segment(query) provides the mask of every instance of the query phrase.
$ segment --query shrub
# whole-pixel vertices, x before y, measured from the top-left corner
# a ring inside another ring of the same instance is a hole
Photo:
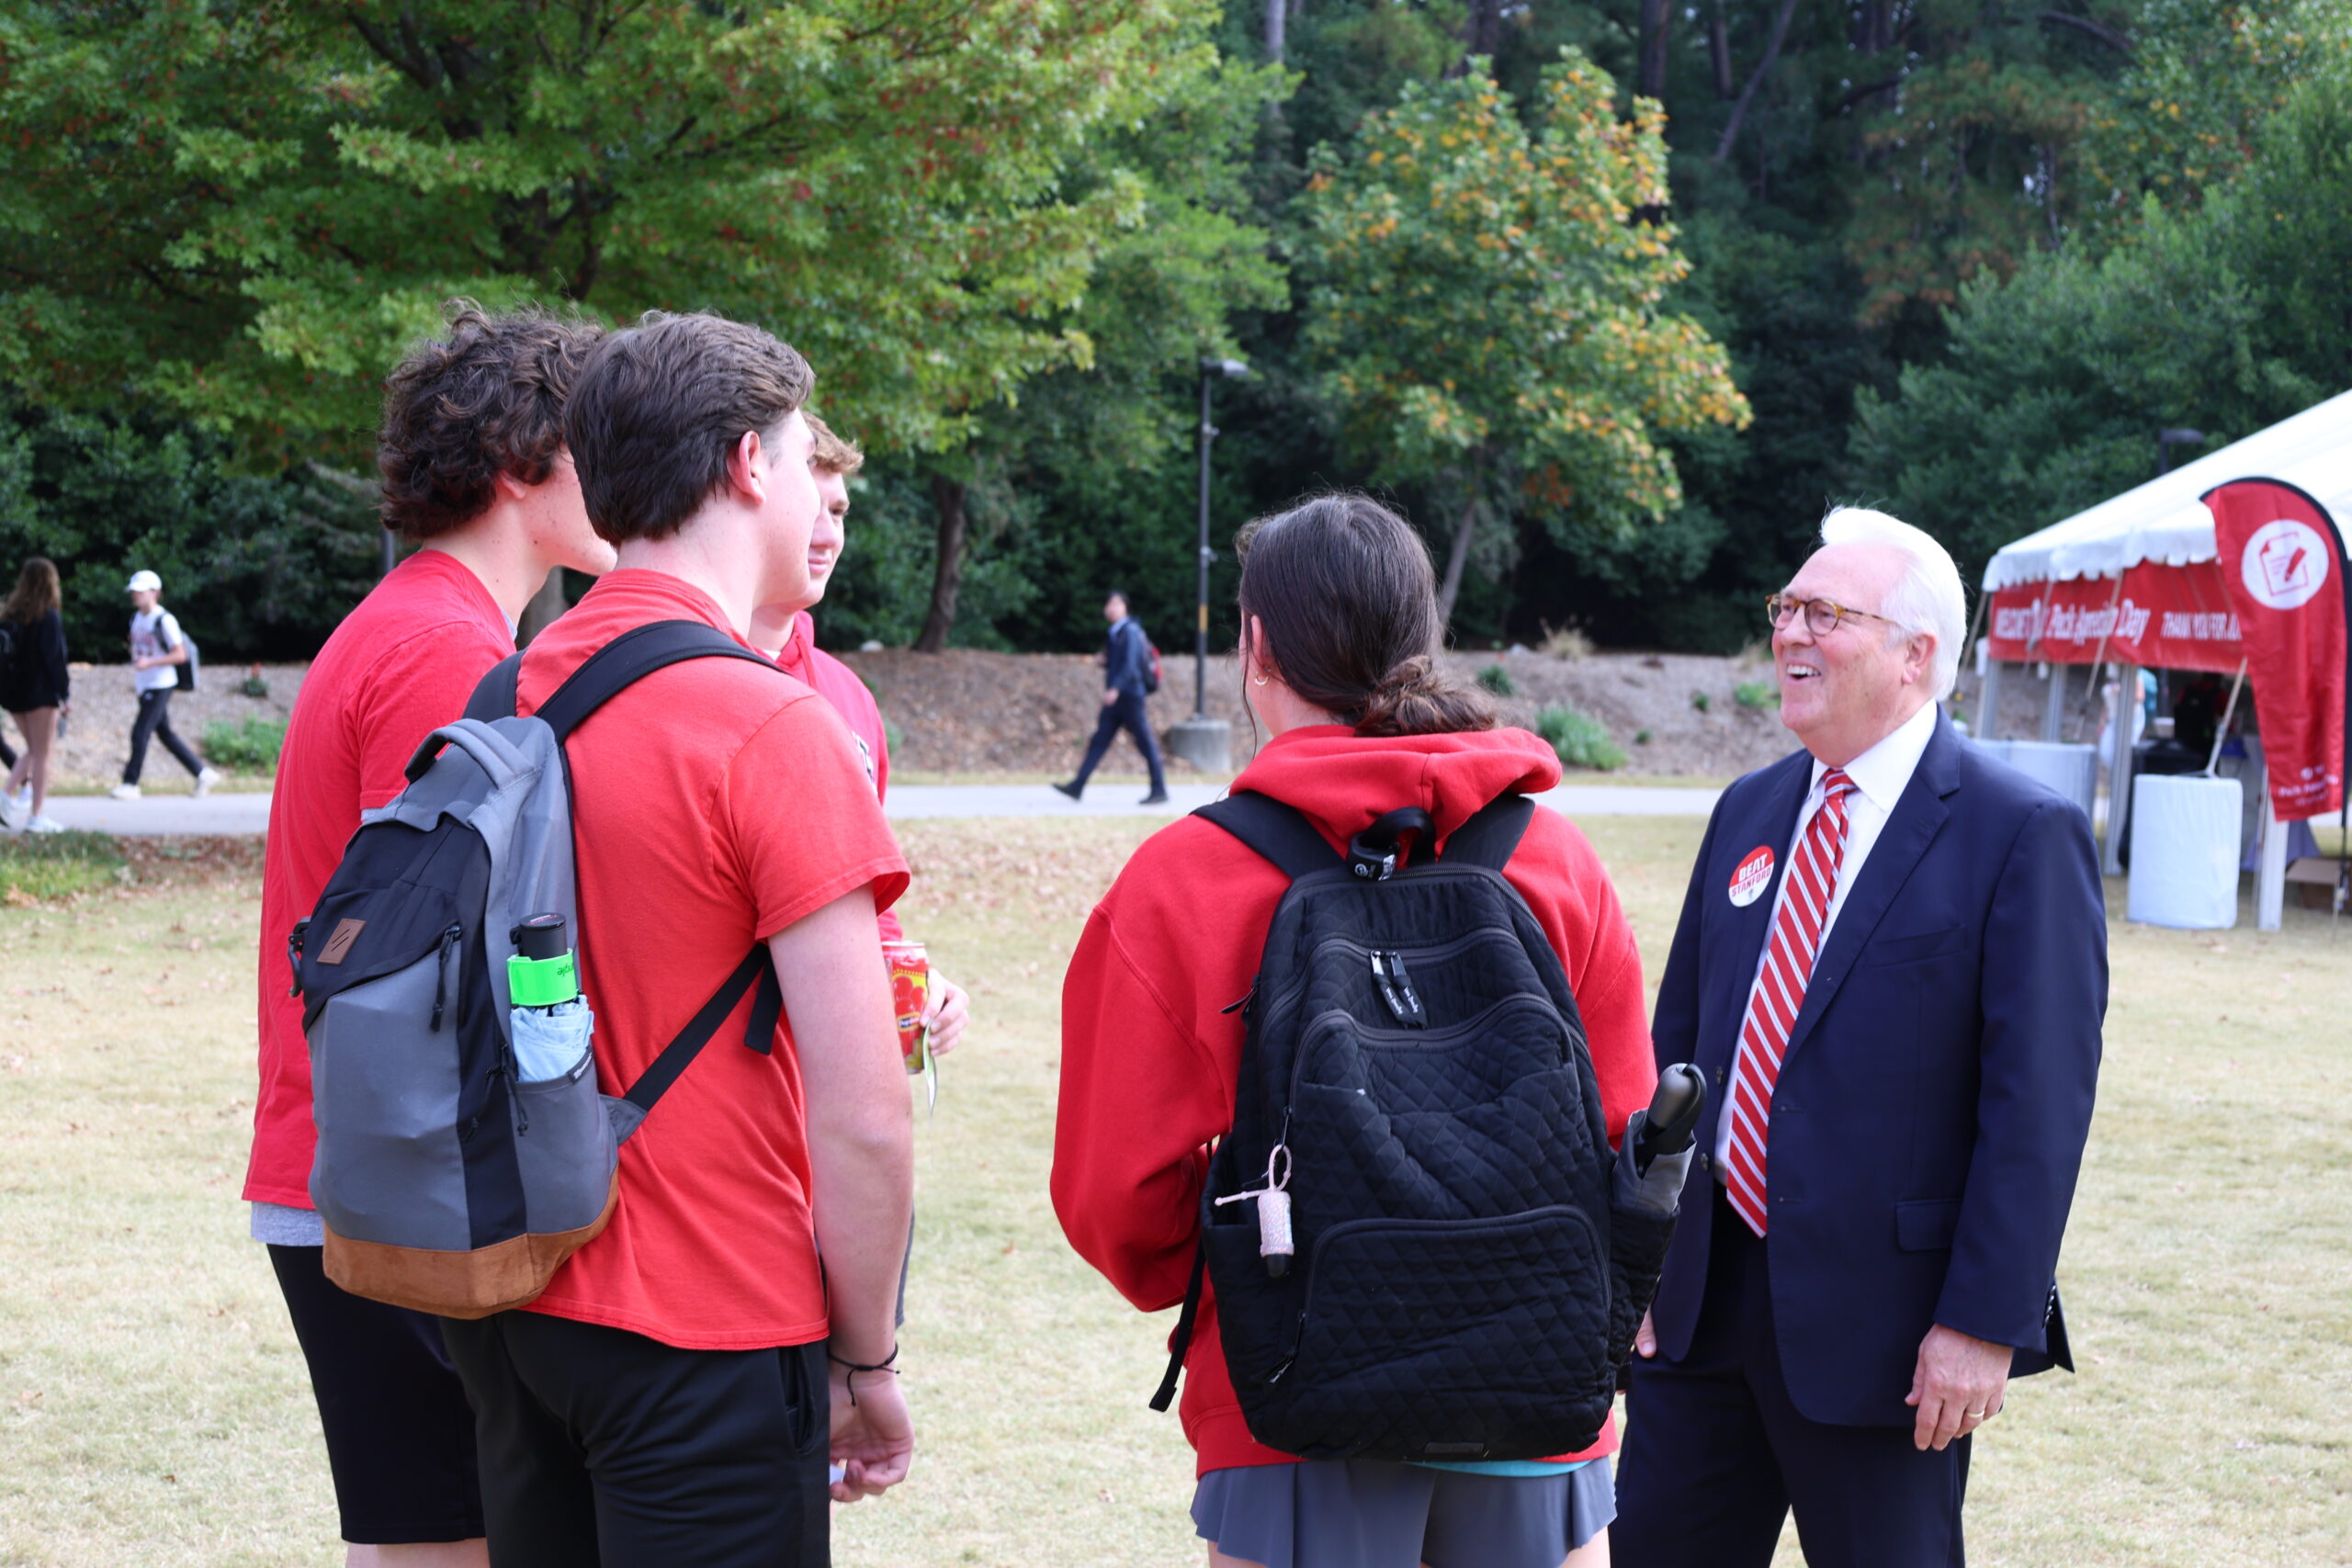
[[[1476,675],[1477,684],[1495,695],[1508,698],[1517,694],[1517,687],[1508,670],[1498,661],[1483,668]]]
[[[1703,714],[1709,712],[1711,707],[1711,697],[1705,691],[1694,690],[1690,694],[1690,705],[1697,711]]]
[[[129,613],[121,583],[132,568],[154,569],[164,580],[166,604],[225,677],[232,660],[309,658],[378,579],[381,532],[375,516],[373,481],[311,466],[261,478],[236,473],[229,443],[144,404],[95,416],[0,401],[0,566],[12,584],[18,562],[32,553],[53,558],[63,578],[65,634],[71,657],[120,659]]]
[[[1589,637],[1578,627],[1571,626],[1555,629],[1546,625],[1540,649],[1555,659],[1569,662],[1579,661],[1590,656],[1595,648]]]
[[[99,887],[130,882],[130,870],[118,844],[107,835],[85,831],[70,831],[50,835],[17,834],[0,840],[0,903],[21,906],[70,897]]]
[[[1647,728],[1643,728],[1636,731],[1633,739],[1636,745],[1647,745],[1653,739],[1652,731]]]
[[[1778,705],[1781,699],[1777,682],[1758,680],[1740,682],[1734,689],[1734,698],[1740,705],[1750,710],[1759,710]]]
[[[208,725],[201,748],[207,760],[235,773],[274,776],[287,729],[286,722],[249,716],[236,723],[216,718]]]
[[[1537,715],[1536,734],[1552,745],[1564,765],[1611,772],[1624,765],[1628,758],[1598,720],[1568,707],[1549,707]]]

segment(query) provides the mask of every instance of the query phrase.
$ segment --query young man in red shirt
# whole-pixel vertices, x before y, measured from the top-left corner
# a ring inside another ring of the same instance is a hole
[[[878,800],[887,801],[890,758],[886,728],[872,691],[843,662],[816,647],[811,607],[820,602],[845,546],[845,518],[849,504],[848,481],[865,461],[860,446],[838,434],[813,412],[802,411],[812,437],[810,466],[821,508],[812,530],[808,556],[808,588],[800,602],[763,606],[755,613],[751,639],[753,647],[772,657],[782,670],[812,687],[833,706],[849,728]],[[958,1044],[968,1018],[968,993],[933,968],[924,1019],[931,1053],[944,1056]],[[894,911],[882,913],[879,931],[884,941],[903,940],[905,934]]]
[[[311,911],[366,809],[384,805],[404,787],[403,768],[426,733],[460,716],[476,682],[513,649],[515,617],[554,567],[604,571],[614,551],[589,528],[561,425],[566,391],[598,333],[587,323],[529,312],[493,317],[462,305],[441,339],[423,344],[389,377],[379,454],[384,525],[423,547],[380,582],[330,637],[308,671],[289,720],[273,795],[265,866],[258,978],[259,1087],[244,1196],[253,1204],[252,1235],[266,1245],[315,1386],[351,1568],[479,1568],[487,1562],[470,1410],[441,1342],[437,1319],[344,1293],[322,1272],[322,1233],[308,1189],[315,1140],[301,1002],[289,995],[288,935]]]
[[[621,1149],[615,1214],[529,1307],[443,1327],[477,1416],[486,1517],[499,1568],[789,1568],[829,1562],[828,1455],[843,1469],[830,1495],[847,1503],[904,1478],[914,1439],[896,1375],[894,1309],[911,1196],[911,1115],[876,921],[907,886],[907,871],[840,716],[804,682],[751,661],[707,658],[665,667],[622,692],[579,726],[567,744],[578,854],[578,965],[594,1018],[598,1087],[618,1095],[694,1016],[756,942],[773,954],[785,1006],[767,1051],[741,1045],[748,998]],[[600,648],[650,622],[695,619],[747,642],[756,610],[805,596],[817,500],[802,406],[814,378],[800,356],[763,331],[707,316],[654,317],[600,344],[573,389],[565,422],[591,520],[620,560],[523,659],[518,706],[533,712]]]

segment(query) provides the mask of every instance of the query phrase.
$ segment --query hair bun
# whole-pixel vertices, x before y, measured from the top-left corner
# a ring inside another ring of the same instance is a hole
[[[1434,662],[1428,655],[1415,655],[1394,665],[1379,681],[1373,694],[1375,703],[1384,698],[1391,699],[1428,689],[1433,684]]]

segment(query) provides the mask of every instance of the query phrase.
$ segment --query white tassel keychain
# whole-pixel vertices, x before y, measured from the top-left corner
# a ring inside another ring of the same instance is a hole
[[[1265,1260],[1269,1277],[1279,1278],[1286,1274],[1295,1248],[1291,1215],[1291,1201],[1285,1189],[1291,1173],[1291,1158],[1286,1145],[1278,1144],[1270,1155],[1265,1187],[1237,1193],[1216,1201],[1216,1206],[1255,1198],[1261,1235],[1260,1254]]]

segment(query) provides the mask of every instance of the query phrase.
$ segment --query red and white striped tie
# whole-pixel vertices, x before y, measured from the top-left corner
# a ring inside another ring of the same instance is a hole
[[[1809,821],[1789,868],[1766,959],[1743,1025],[1729,1110],[1733,1119],[1724,1169],[1731,1205],[1759,1237],[1767,1234],[1767,1134],[1773,1088],[1817,957],[1848,837],[1846,797],[1856,786],[1844,771],[1831,768],[1822,777],[1823,803]]]

